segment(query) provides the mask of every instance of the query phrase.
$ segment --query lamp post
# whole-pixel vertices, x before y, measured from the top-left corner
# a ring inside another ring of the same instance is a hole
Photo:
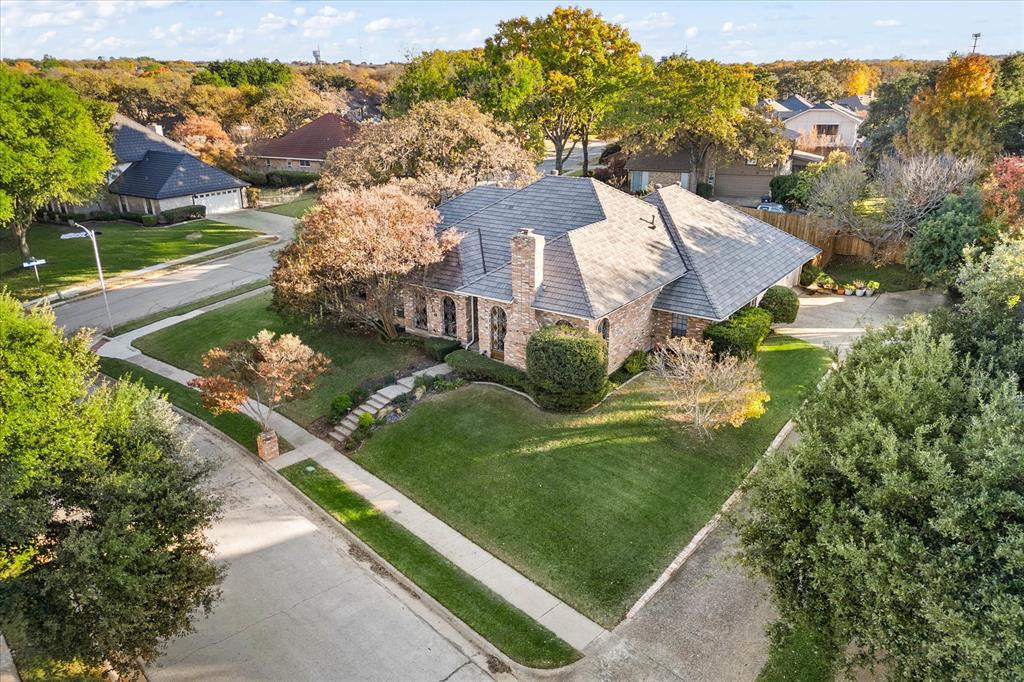
[[[102,268],[98,248],[96,237],[96,232],[83,225],[76,222],[75,226],[83,230],[90,239],[93,247],[105,307],[108,320],[108,331],[112,330],[114,326],[112,320],[112,316],[110,311]]]

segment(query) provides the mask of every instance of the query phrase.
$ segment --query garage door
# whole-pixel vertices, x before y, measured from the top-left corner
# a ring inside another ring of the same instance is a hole
[[[716,176],[714,194],[720,197],[751,198],[758,199],[769,192],[769,185],[772,175],[746,174],[736,174],[720,173]]]
[[[215,192],[193,195],[194,204],[206,206],[207,215],[222,213],[238,210],[242,208],[241,190],[237,189],[233,189]]]

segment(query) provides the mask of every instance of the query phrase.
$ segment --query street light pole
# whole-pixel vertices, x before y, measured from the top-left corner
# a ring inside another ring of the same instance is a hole
[[[85,231],[91,240],[94,251],[100,283],[108,321],[108,331],[112,330],[114,326],[112,320],[112,316],[110,311],[100,257],[95,232],[87,227],[76,222],[75,226]]]

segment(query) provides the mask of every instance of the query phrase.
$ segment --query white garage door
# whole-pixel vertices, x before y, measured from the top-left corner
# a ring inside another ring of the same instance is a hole
[[[238,210],[242,208],[241,190],[237,189],[233,189],[215,192],[193,195],[194,204],[205,206],[207,215],[223,213]]]

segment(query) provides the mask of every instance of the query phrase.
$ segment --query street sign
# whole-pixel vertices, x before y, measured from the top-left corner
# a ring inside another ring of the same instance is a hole
[[[39,265],[44,265],[47,261],[44,259],[39,259],[32,257],[29,261],[23,262],[23,268],[35,267]]]
[[[76,233],[66,233],[61,235],[60,239],[65,240],[65,239],[88,238],[89,236],[88,232],[78,232]]]

